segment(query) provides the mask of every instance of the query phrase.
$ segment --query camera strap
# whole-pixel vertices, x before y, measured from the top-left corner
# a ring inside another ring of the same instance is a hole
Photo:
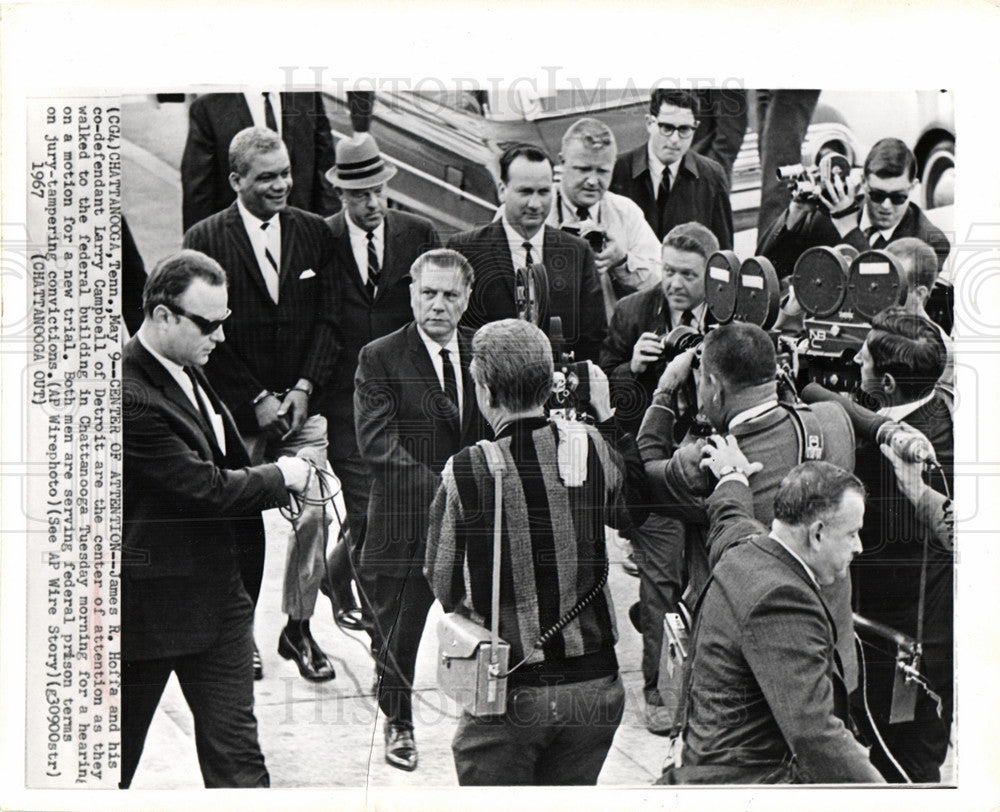
[[[494,678],[500,677],[498,655],[500,639],[499,632],[500,597],[500,576],[502,529],[503,477],[506,466],[502,453],[496,444],[483,439],[478,444],[484,453],[488,468],[494,480],[494,521],[492,565],[491,618],[490,630],[491,636],[490,675]]]
[[[780,403],[791,417],[796,433],[799,448],[798,459],[799,463],[812,460],[822,460],[824,456],[824,440],[822,426],[818,417],[807,404],[799,403],[794,404]]]

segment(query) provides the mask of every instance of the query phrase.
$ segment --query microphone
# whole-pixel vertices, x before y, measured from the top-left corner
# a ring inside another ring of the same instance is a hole
[[[842,395],[831,391],[816,383],[810,383],[803,388],[800,394],[801,399],[807,403],[824,402],[836,402],[844,408],[851,420],[856,432],[862,437],[878,445],[888,444],[904,461],[921,463],[936,462],[936,456],[932,445],[926,437],[911,427],[875,413],[855,403]]]

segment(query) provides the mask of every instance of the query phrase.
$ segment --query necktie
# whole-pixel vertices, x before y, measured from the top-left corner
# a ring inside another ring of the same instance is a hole
[[[262,274],[270,297],[276,305],[279,297],[279,266],[268,246],[269,240],[268,227],[271,222],[265,222],[261,224],[261,229],[265,236],[265,257],[270,267],[270,270],[262,266]]]
[[[279,132],[273,107],[270,100],[270,96],[269,92],[263,92],[265,120],[265,126],[275,132]]]
[[[374,297],[380,280],[380,268],[376,248],[374,242],[374,232],[370,231],[367,234],[367,268],[368,280],[366,284],[366,288],[371,296]]]
[[[193,371],[190,367],[184,366],[184,371],[191,382],[198,408],[207,426],[212,431],[214,437],[214,426],[207,406],[204,401],[196,378]]]
[[[663,228],[663,218],[667,200],[669,196],[671,185],[669,168],[665,167],[658,187],[656,200],[657,218],[661,228],[665,231]]]
[[[869,241],[873,250],[879,250],[886,247],[888,243],[882,233],[878,231],[874,226],[869,231]],[[875,236],[874,240],[871,239]]]
[[[533,259],[531,242],[525,241],[522,245],[525,249],[525,270],[516,269],[515,274],[515,301],[518,313],[518,318],[527,321],[533,321],[534,311],[532,273]]]
[[[589,208],[585,206],[577,206],[576,213],[578,220],[583,221],[588,220],[590,216],[589,212]]]
[[[458,392],[457,383],[454,366],[450,358],[450,354],[447,349],[442,348],[439,353],[442,360],[443,368],[444,391],[446,396],[455,408],[457,414],[459,411]]]
[[[680,324],[686,326],[690,326],[693,322],[693,313],[689,310],[685,310],[681,315]]]

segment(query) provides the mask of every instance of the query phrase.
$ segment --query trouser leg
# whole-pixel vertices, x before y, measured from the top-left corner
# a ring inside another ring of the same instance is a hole
[[[122,757],[120,777],[120,788],[125,789],[130,787],[142,753],[147,732],[170,674],[173,669],[173,658],[149,660],[124,661],[122,675]]]

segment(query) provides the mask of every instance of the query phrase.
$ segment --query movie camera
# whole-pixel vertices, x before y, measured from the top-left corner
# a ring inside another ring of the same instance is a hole
[[[808,166],[800,163],[778,167],[776,173],[779,180],[785,181],[794,200],[801,202],[815,202],[824,203],[822,177],[820,167],[816,165]],[[862,170],[852,167],[847,157],[833,152],[829,157],[831,178],[841,178],[845,184],[850,184],[856,187],[861,183]]]
[[[599,254],[606,248],[607,242],[607,235],[605,230],[597,224],[587,221],[570,224],[565,224],[560,227],[562,231],[586,240],[595,254]]]

